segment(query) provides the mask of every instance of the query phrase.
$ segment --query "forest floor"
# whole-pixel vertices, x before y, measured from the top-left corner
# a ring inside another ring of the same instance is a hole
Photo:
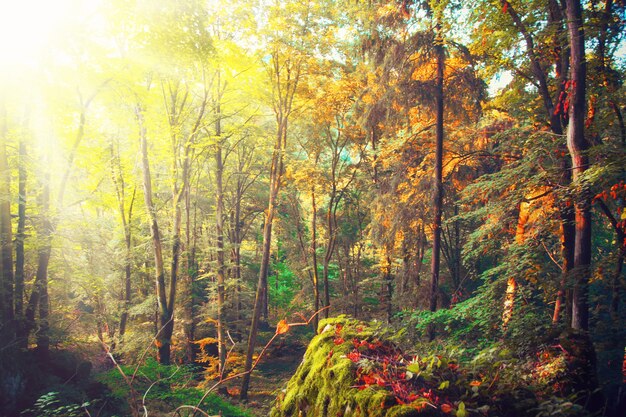
[[[293,375],[300,364],[302,360],[306,347],[299,345],[290,345],[280,349],[275,349],[262,359],[252,374],[247,403],[242,403],[238,398],[241,385],[241,379],[236,379],[226,382],[223,386],[227,389],[229,394],[227,400],[232,403],[246,409],[254,416],[267,416],[274,403],[279,391],[284,388],[286,384]]]
[[[284,338],[268,349],[252,374],[248,396],[248,401],[242,402],[239,398],[242,379],[236,378],[222,384],[216,388],[215,393],[228,402],[244,410],[248,411],[250,416],[259,417],[268,415],[280,390],[284,388],[302,361],[306,346],[303,340],[295,340],[291,338]],[[100,345],[90,341],[90,343],[76,343],[63,349],[53,350],[54,360],[50,361],[51,368],[46,367],[46,372],[53,376],[53,381],[64,381],[62,385],[72,384],[76,383],[77,389],[81,390],[80,384],[88,385],[103,375],[108,373],[117,374],[115,367]],[[157,400],[151,399],[147,405],[151,416],[171,416],[176,406],[165,400]],[[80,382],[76,380],[76,367],[81,364],[90,364],[91,374],[91,379]],[[42,392],[46,392],[52,388],[46,387],[38,387]],[[202,373],[198,373],[196,383],[202,378]],[[140,384],[137,388],[141,390],[146,388]],[[99,395],[104,395],[106,391],[99,391]],[[191,382],[189,386],[193,387],[195,383]],[[119,383],[123,385],[121,379]]]

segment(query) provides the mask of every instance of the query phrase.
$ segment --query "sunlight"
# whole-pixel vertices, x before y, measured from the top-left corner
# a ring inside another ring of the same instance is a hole
[[[68,16],[72,16],[78,9],[76,0],[59,0],[55,1],[35,0],[14,1],[10,0],[0,0],[0,64],[3,68],[17,70],[36,66],[42,54],[53,37],[62,30],[64,21]]]
[[[18,71],[37,68],[45,54],[52,51],[52,46],[57,42],[59,37],[67,32],[68,28],[77,21],[84,21],[91,18],[97,12],[102,0],[24,0],[20,1],[8,0],[0,0],[0,66],[6,71]]]

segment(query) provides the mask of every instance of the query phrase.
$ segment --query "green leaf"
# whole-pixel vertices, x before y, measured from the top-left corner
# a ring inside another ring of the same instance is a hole
[[[407,371],[408,371],[414,374],[419,374],[420,372],[420,367],[419,363],[412,363],[407,366]]]
[[[443,390],[449,387],[450,381],[448,381],[446,380],[441,383],[438,388],[439,390]]]
[[[468,414],[465,408],[465,406],[464,402],[460,402],[458,408],[456,412],[456,417],[467,417]]]

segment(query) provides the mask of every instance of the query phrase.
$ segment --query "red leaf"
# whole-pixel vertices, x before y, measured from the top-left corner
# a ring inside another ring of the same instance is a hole
[[[502,12],[505,13],[507,12],[509,4],[506,0],[503,5]]]
[[[367,375],[363,375],[362,379],[365,384],[367,385],[371,385],[377,382],[375,378],[371,376],[366,374]]]

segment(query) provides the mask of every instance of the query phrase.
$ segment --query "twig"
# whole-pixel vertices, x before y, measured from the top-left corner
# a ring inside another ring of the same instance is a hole
[[[157,332],[146,348],[142,353],[131,377],[129,378],[115,359],[111,352],[110,347],[101,340],[101,342],[108,357],[109,357],[116,368],[122,376],[129,389],[131,397],[131,412],[134,417],[138,416],[137,408],[138,404],[136,396],[137,392],[133,387],[133,384],[140,366],[144,359],[148,351],[161,332],[169,322],[173,320],[173,315]],[[142,403],[142,407],[144,411],[144,416],[148,417],[148,412],[145,406],[145,394]],[[153,383],[149,389],[154,385]]]
[[[195,410],[191,417],[196,417],[196,412],[201,412],[205,415],[208,415],[200,410],[200,407],[209,394],[222,384],[230,380],[244,376],[244,375],[252,373],[269,347],[278,336],[284,334],[285,332],[279,333],[278,328],[275,333],[262,349],[257,358],[253,363],[250,370],[238,373],[225,378],[223,379],[225,368],[221,370],[220,379],[207,390],[201,398],[196,406],[181,406],[176,409],[174,414],[179,414],[179,410],[183,408],[190,408]],[[314,318],[320,313],[326,309],[330,308],[330,306],[325,306],[317,311],[304,322],[291,323],[287,324],[288,328],[299,326],[308,326]],[[227,333],[232,344],[232,345],[227,355],[227,359],[236,345],[227,331]]]
[[[142,406],[144,410],[145,416],[149,415],[148,414],[146,404],[146,399],[149,392],[152,388],[155,385],[159,382],[167,379],[171,379],[180,369],[180,367],[177,367],[177,368],[171,375],[166,378],[162,378],[158,379],[152,383],[144,393],[142,397]]]
[[[177,408],[174,415],[182,416],[179,412],[184,409],[189,409],[193,410],[195,416],[195,413],[199,413],[206,417],[214,417],[216,416],[211,416],[207,413],[195,406],[186,405],[182,405]]]
[[[541,243],[547,254],[554,264],[562,271],[563,271],[563,266],[557,262],[557,261],[550,251],[548,249],[543,241]]]
[[[105,349],[107,356],[110,358],[114,365],[122,376],[122,377],[129,388],[130,393],[131,397],[131,410],[133,417],[138,416],[137,409],[136,392],[132,386],[132,382],[125,373],[113,356],[110,351],[109,347],[103,342],[102,343]]]

